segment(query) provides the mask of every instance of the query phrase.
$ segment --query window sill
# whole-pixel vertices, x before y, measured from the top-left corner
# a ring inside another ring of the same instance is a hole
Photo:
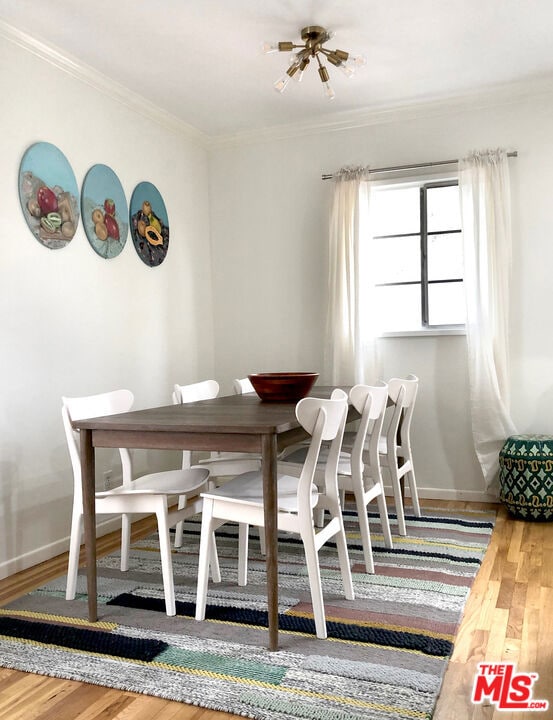
[[[412,337],[424,337],[466,335],[466,330],[465,326],[453,326],[449,327],[446,327],[406,331],[384,332],[377,338]]]

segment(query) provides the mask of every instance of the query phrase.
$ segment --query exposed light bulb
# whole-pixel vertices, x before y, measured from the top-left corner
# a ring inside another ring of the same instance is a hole
[[[347,77],[350,78],[355,74],[355,67],[347,63],[342,63],[336,67]]]
[[[292,65],[290,65],[285,74],[278,79],[274,84],[274,88],[281,93],[285,90],[291,78],[296,76],[300,67],[303,63],[299,63],[296,59]]]
[[[279,43],[277,42],[264,41],[261,46],[261,49],[264,54],[269,54],[274,53],[279,51]]]
[[[280,93],[283,93],[287,86],[291,78],[287,73],[283,74],[273,85],[274,89]]]
[[[366,65],[367,64],[367,60],[366,56],[365,56],[361,54],[354,56],[350,56],[349,60],[354,63],[357,67],[361,67]]]
[[[335,97],[335,93],[332,87],[328,81],[323,83],[325,95],[326,97],[329,101],[334,99]]]

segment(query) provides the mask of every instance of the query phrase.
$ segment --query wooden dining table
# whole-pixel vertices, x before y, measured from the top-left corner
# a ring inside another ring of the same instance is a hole
[[[262,402],[255,393],[222,397],[190,403],[151,408],[102,417],[78,420],[72,424],[80,431],[81,473],[84,514],[84,532],[89,619],[94,622],[98,619],[97,596],[95,493],[95,447],[211,451],[228,451],[260,453],[262,458],[268,609],[268,648],[275,651],[278,647],[278,568],[277,545],[277,456],[282,449],[308,437],[295,417],[295,403]],[[332,388],[315,386],[311,392],[312,396],[329,397]]]

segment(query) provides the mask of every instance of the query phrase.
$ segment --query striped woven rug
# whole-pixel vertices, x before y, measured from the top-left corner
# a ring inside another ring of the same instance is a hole
[[[86,580],[80,576],[78,597],[70,603],[64,600],[65,576],[58,579],[0,610],[0,666],[144,693],[261,720],[423,720],[431,717],[468,593],[488,545],[496,514],[485,511],[436,511],[426,508],[424,518],[407,517],[408,537],[400,538],[393,520],[394,550],[384,548],[377,516],[371,515],[376,574],[365,574],[355,514],[347,510],[346,522],[356,598],[353,602],[343,599],[335,548],[323,547],[320,557],[329,639],[316,639],[302,548],[295,537],[282,535],[279,542],[280,616],[280,651],[268,652],[264,559],[259,550],[257,530],[251,530],[248,587],[237,587],[237,527],[225,525],[217,534],[223,583],[209,586],[207,621],[193,620],[199,532],[199,522],[188,522],[184,546],[173,554],[178,616],[169,618],[165,614],[156,536],[151,536],[133,545],[129,571],[121,574],[116,553],[98,561],[99,623],[92,624],[87,621]]]

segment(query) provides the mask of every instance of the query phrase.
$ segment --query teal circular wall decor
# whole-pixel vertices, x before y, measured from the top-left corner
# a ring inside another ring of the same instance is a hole
[[[108,166],[101,164],[96,164],[90,168],[85,177],[82,188],[81,199],[81,211],[85,232],[91,246],[97,254],[106,259],[110,259],[119,255],[125,246],[128,234],[128,206],[122,185],[114,171]]]
[[[164,202],[157,188],[151,182],[141,182],[136,187],[132,195],[130,203],[130,229],[136,251],[143,262],[150,267],[159,266],[164,260],[168,251],[169,241],[169,225],[167,213]]]
[[[73,238],[79,222],[79,196],[77,183],[72,169],[64,154],[53,143],[39,142],[30,146],[24,154],[20,164],[19,177],[19,195],[24,217],[32,233],[41,244],[50,249],[59,249],[65,247]]]

